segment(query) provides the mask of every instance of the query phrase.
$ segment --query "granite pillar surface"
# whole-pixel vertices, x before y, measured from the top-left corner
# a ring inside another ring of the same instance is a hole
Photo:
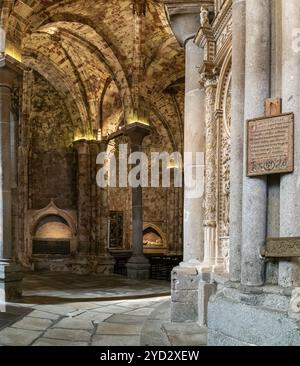
[[[13,82],[17,75],[6,66],[0,67],[0,303],[17,299],[22,296],[22,274],[18,265],[14,262],[13,257],[12,224],[12,192],[11,169],[12,165],[11,160],[11,130],[10,125],[11,103],[11,98]]]
[[[245,84],[245,53],[246,31],[246,0],[234,0],[232,14],[233,19],[232,32],[232,110],[231,133],[231,150],[230,163],[232,168],[230,170],[230,258],[229,269],[230,280],[234,282],[239,282],[241,278],[241,252],[242,230],[242,206],[243,174],[244,174],[242,157],[244,150],[244,118]]]
[[[128,278],[144,280],[150,277],[150,267],[149,260],[144,256],[143,249],[143,207],[142,186],[138,185],[137,187],[132,187],[132,251],[132,255],[126,265]],[[145,137],[150,134],[151,130],[150,126],[138,122],[127,124],[126,131],[126,135],[129,137],[131,149],[131,153],[138,153],[142,152],[142,144]]]
[[[250,0],[246,2],[246,62],[245,85],[245,124],[248,119],[260,117],[264,115],[264,102],[270,95],[270,57],[271,33],[270,29],[271,25],[271,12],[269,0]],[[267,233],[267,181],[266,177],[258,177],[250,178],[246,176],[246,150],[244,153],[244,164],[245,162],[243,185],[242,239],[242,254],[241,283],[246,286],[260,286],[264,284],[264,262],[260,255],[261,249],[264,247]]]

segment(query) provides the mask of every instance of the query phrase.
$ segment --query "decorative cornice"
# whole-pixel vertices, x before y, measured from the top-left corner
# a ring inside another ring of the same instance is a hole
[[[211,26],[206,26],[202,27],[202,25],[198,30],[197,34],[195,36],[195,42],[197,45],[201,47],[205,47],[205,46],[209,41],[214,42],[215,38],[214,37],[213,31]]]
[[[7,68],[16,73],[22,75],[24,71],[28,69],[26,66],[15,59],[8,55],[3,56],[5,57],[0,58],[0,69],[3,68]]]
[[[214,0],[164,0],[166,12],[170,26],[174,34],[181,45],[185,44],[186,40],[193,38],[196,34],[201,24],[200,17],[201,7],[205,7],[210,10],[214,10],[213,9]]]
[[[212,25],[217,37],[221,32],[224,27],[224,25],[228,22],[228,18],[231,16],[232,10],[232,0],[227,0],[227,2],[223,5],[222,10],[217,13]]]

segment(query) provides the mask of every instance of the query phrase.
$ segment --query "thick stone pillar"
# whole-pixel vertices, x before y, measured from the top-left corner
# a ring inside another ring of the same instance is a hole
[[[280,235],[283,237],[300,237],[300,207],[299,203],[300,195],[300,188],[299,184],[300,176],[300,78],[300,40],[299,30],[300,26],[300,10],[299,1],[295,0],[288,1],[283,1],[282,8],[283,39],[282,43],[283,47],[282,52],[282,92],[283,112],[294,112],[295,116],[295,127],[294,132],[295,150],[294,157],[295,169],[293,174],[289,174],[281,176],[280,201]],[[284,287],[300,286],[299,266],[299,262],[285,261],[281,261],[279,267],[279,284]]]
[[[97,187],[97,241],[98,243],[96,251],[98,255],[103,255],[110,258],[108,236],[109,238],[108,229],[109,212],[108,201],[108,188],[101,187]],[[107,151],[107,147],[108,145],[107,141],[98,142],[98,153],[103,153]]]
[[[203,59],[203,50],[195,44],[193,39],[189,39],[185,46],[186,59],[185,64],[186,69],[185,88],[185,109],[184,132],[184,149],[185,153],[193,153],[193,160],[185,163],[184,211],[184,265],[190,264],[191,266],[199,265],[203,259],[203,243],[204,239],[203,228],[203,195],[201,196],[190,188],[193,184],[192,180],[195,179],[195,173],[196,169],[200,169],[204,172],[204,166],[197,166],[196,157],[196,153],[202,153],[204,159],[205,143],[205,92],[200,88],[198,68]]]
[[[185,45],[186,60],[185,107],[184,134],[184,147],[185,153],[193,153],[193,158],[191,167],[186,160],[185,165],[184,209],[184,224],[183,228],[184,234],[183,248],[184,256],[184,261],[172,271],[172,292],[171,317],[173,321],[194,321],[198,320],[199,306],[199,288],[201,280],[199,275],[201,263],[204,255],[204,244],[203,221],[204,217],[203,200],[203,195],[198,195],[190,188],[192,185],[190,180],[194,179],[196,169],[201,169],[204,173],[204,166],[197,166],[196,157],[196,153],[203,153],[203,159],[202,164],[204,164],[205,138],[205,91],[199,87],[199,73],[198,68],[201,64],[203,60],[203,49],[199,47],[195,44],[193,39],[189,39]],[[193,176],[189,173],[193,171]]]
[[[4,302],[14,300],[22,296],[22,274],[19,268],[13,260],[12,225],[12,205],[11,182],[11,145],[10,122],[12,85],[16,74],[5,65],[5,61],[3,59],[3,65],[0,64],[0,302]]]
[[[88,254],[90,247],[90,234],[91,230],[90,211],[91,204],[90,199],[90,190],[91,186],[90,177],[90,165],[89,146],[89,142],[83,139],[73,142],[74,147],[77,151],[78,156],[77,187],[78,200],[77,204],[78,218],[78,230],[79,248],[79,252],[83,254]]]
[[[96,164],[98,153],[106,153],[108,143],[105,139],[101,141],[90,141],[91,167],[91,210],[92,217],[91,224],[93,236],[91,240],[93,250],[91,254],[96,255],[97,263],[97,272],[103,274],[111,274],[113,271],[114,263],[114,259],[109,252],[109,244],[108,239],[109,235],[108,230],[109,213],[108,202],[108,187],[99,187],[96,182],[96,177],[98,168]]]
[[[271,25],[271,12],[269,0],[248,0],[246,3],[246,63],[245,86],[245,120],[258,117],[264,115],[264,100],[270,96],[270,57],[271,33],[270,29]],[[260,256],[261,249],[265,244],[267,228],[267,181],[265,177],[259,178],[249,178],[244,175],[243,184],[242,247],[242,256],[241,283],[246,286],[260,286],[264,284],[264,262]],[[246,162],[246,156],[244,151],[244,162]]]
[[[234,0],[232,14],[233,19],[232,32],[232,111],[231,134],[231,151],[230,190],[230,262],[229,266],[230,280],[234,282],[239,282],[241,278],[241,253],[242,231],[242,204],[243,176],[244,174],[242,158],[244,149],[244,112],[245,90],[245,55],[246,33],[246,0]]]
[[[127,263],[127,277],[134,279],[148,279],[150,274],[150,265],[148,259],[144,256],[143,249],[143,209],[142,188],[140,184],[138,187],[132,187],[132,250],[133,254]],[[138,152],[142,152],[142,142],[145,137],[150,134],[151,130],[150,126],[137,122],[126,125],[126,134],[129,136],[131,148],[131,153]]]
[[[90,230],[90,236],[89,255],[96,255],[98,241],[97,234],[97,189],[96,179],[97,169],[96,163],[98,152],[98,141],[92,139],[89,143],[90,165],[90,200],[91,204],[90,209],[90,223],[91,221]]]

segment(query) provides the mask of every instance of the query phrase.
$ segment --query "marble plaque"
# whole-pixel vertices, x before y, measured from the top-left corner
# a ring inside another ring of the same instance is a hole
[[[290,237],[288,238],[271,238],[267,239],[267,241],[265,251],[265,257],[276,258],[300,257],[300,237]]]
[[[293,113],[289,113],[271,117],[266,117],[250,120],[247,121],[247,176],[252,177],[273,174],[293,172],[294,168],[294,117]]]
[[[66,240],[51,240],[33,239],[32,255],[69,255],[70,253],[70,241]]]

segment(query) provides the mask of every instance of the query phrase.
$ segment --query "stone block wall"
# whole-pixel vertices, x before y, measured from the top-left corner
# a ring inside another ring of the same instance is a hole
[[[74,128],[68,111],[63,99],[51,84],[38,74],[36,72],[32,91],[30,121],[31,131],[30,135],[31,139],[31,147],[29,161],[29,195],[30,201],[28,206],[32,209],[40,209],[47,206],[52,198],[60,208],[68,209],[76,207],[76,156],[71,145],[74,138]]]

